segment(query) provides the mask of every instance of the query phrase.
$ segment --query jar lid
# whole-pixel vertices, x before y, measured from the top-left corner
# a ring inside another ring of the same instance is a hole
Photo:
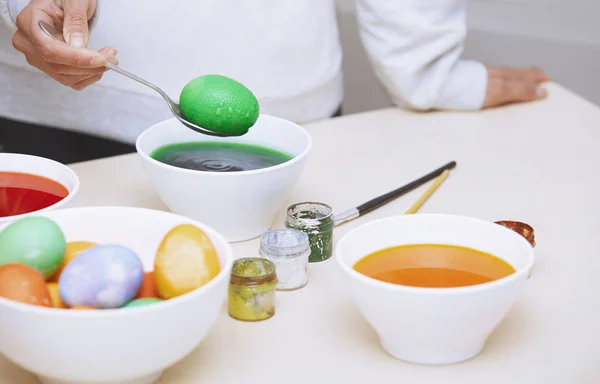
[[[230,277],[230,282],[235,284],[252,285],[257,285],[276,280],[276,266],[270,261],[263,258],[242,258],[234,261]]]
[[[263,256],[271,255],[277,257],[286,257],[290,258],[297,257],[310,250],[310,244],[308,235],[306,233],[296,229],[290,228],[285,228],[281,229],[276,229],[265,232],[262,237],[261,240],[259,253]]]
[[[287,210],[286,226],[297,228],[314,228],[321,231],[329,231],[333,229],[334,225],[334,219],[332,207],[324,203],[314,202],[302,202],[291,205]]]

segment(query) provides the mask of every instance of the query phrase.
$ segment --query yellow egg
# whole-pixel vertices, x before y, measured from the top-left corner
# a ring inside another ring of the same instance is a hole
[[[58,285],[57,283],[47,283],[47,287],[50,294],[52,305],[52,307],[59,308],[66,308],[66,307],[62,300],[59,292]]]
[[[220,272],[220,266],[216,251],[208,236],[201,229],[189,224],[184,224],[173,228],[163,239],[156,254],[154,268],[154,275],[158,292],[161,298],[168,299],[179,296],[198,288],[210,281]]]
[[[58,282],[61,274],[66,265],[82,252],[98,244],[93,243],[85,241],[76,241],[67,243],[65,248],[64,257],[61,264],[58,269],[54,274],[48,281],[51,282]]]

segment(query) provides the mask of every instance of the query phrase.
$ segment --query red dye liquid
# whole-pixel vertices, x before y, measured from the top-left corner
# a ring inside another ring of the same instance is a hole
[[[65,198],[69,192],[64,186],[53,180],[43,177],[31,174],[12,172],[0,172],[0,217],[5,217],[28,213],[43,209],[55,204]]]

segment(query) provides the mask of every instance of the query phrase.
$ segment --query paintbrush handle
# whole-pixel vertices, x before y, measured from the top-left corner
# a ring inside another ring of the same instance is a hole
[[[371,200],[355,208],[350,209],[335,216],[334,218],[336,226],[355,219],[378,208],[411,191],[431,180],[437,177],[445,171],[455,168],[457,164],[455,160],[427,174],[416,180],[401,187]]]
[[[404,214],[412,214],[416,213],[431,196],[447,178],[449,174],[449,170],[445,170],[442,174],[437,177],[430,186],[419,198]]]
[[[415,189],[427,182],[432,180],[437,177],[446,170],[451,170],[456,166],[456,162],[453,161],[410,183],[397,189],[375,198],[357,207],[356,208],[361,216],[374,210]]]

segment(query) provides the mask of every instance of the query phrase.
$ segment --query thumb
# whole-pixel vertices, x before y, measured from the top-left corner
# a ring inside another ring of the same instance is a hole
[[[87,46],[89,36],[88,19],[89,21],[88,13],[90,9],[90,0],[63,0],[64,19],[63,26],[63,32],[65,40],[72,48],[82,48]]]

